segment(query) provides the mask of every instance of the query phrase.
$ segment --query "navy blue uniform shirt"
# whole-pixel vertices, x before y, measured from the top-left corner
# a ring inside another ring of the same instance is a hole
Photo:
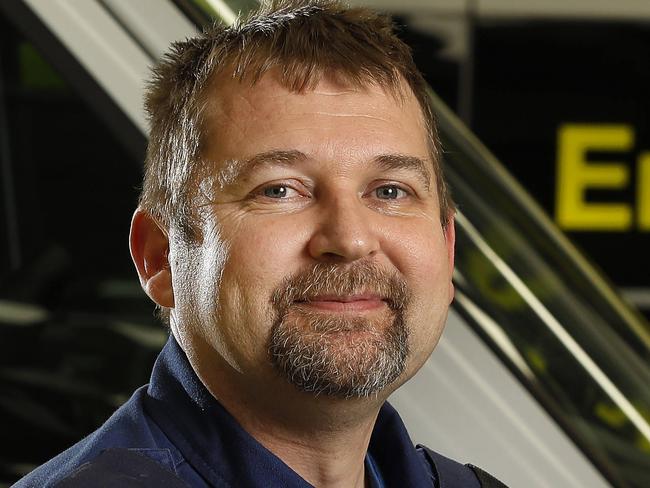
[[[61,454],[35,470],[17,483],[17,487],[44,487],[55,486],[64,480],[62,486],[86,469],[86,473],[103,472],[88,470],[88,466],[109,466],[106,472],[115,471],[113,458],[142,460],[142,471],[149,465],[165,474],[174,473],[179,479],[179,486],[204,487],[307,487],[312,486],[247,433],[207,390],[197,377],[182,350],[171,336],[155,364],[149,385],[141,388],[96,431]],[[387,402],[381,409],[372,435],[366,459],[366,473],[371,487],[437,487],[446,488],[479,486],[477,478],[470,469],[436,454],[414,447],[397,412]],[[109,484],[107,476],[101,486],[126,486],[126,483]],[[134,468],[124,461],[124,477]],[[443,476],[436,474],[436,465],[445,467]],[[156,486],[136,483],[128,486]]]

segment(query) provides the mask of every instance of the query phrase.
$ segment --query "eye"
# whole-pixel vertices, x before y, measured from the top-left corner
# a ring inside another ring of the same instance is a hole
[[[384,185],[375,189],[374,191],[377,198],[385,200],[398,199],[406,197],[410,194],[403,189],[396,185]]]
[[[275,184],[263,188],[260,193],[269,198],[276,199],[283,199],[298,196],[300,195],[298,191],[291,187],[287,185],[281,184]]]

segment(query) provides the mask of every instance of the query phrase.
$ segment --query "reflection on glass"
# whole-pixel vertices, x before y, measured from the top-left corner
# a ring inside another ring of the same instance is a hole
[[[455,280],[458,291],[456,306],[516,372],[520,378],[610,480],[617,486],[650,486],[650,368],[648,364],[647,325],[631,313],[620,314],[621,303],[599,291],[603,286],[593,269],[589,275],[558,241],[548,223],[533,217],[535,211],[502,176],[481,147],[476,146],[444,111],[441,120],[447,174],[460,209],[457,221],[457,271]]]

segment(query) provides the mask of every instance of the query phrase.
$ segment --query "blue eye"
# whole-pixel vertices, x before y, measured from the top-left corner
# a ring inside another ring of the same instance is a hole
[[[287,199],[296,197],[300,196],[300,192],[291,186],[284,184],[274,184],[263,188],[260,193],[265,197],[273,199]]]
[[[288,189],[286,186],[278,185],[275,186],[271,186],[264,189],[263,192],[264,196],[271,198],[275,198],[279,199],[287,197]]]
[[[402,198],[408,194],[402,189],[395,185],[385,185],[375,189],[375,194],[377,198],[386,200]]]

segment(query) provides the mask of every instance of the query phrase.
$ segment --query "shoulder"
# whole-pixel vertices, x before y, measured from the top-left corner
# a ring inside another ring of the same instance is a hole
[[[162,432],[149,417],[143,407],[143,398],[146,393],[146,387],[142,387],[123,405],[97,430],[68,449],[33,471],[16,483],[15,487],[20,488],[53,486],[86,463],[94,459],[107,449],[116,448],[135,449],[146,452],[146,455],[159,461],[173,458],[171,446]]]
[[[153,459],[141,449],[115,448],[110,448],[105,450],[91,461],[83,464],[57,484],[57,488],[83,488],[96,485],[99,479],[103,488],[156,488],[160,487],[173,488],[185,488],[189,487],[173,470],[167,463],[167,470],[165,464]]]
[[[485,471],[471,464],[461,464],[434,451],[423,445],[418,445],[416,448],[423,461],[432,474],[432,478],[436,480],[436,486],[440,488],[507,488],[504,484]]]

